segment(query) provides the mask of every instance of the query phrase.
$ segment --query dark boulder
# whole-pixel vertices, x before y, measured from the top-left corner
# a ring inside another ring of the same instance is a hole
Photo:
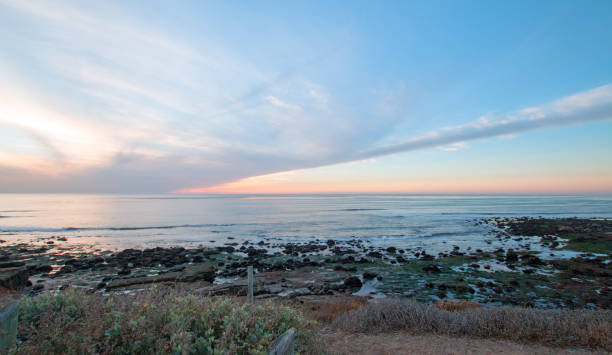
[[[381,258],[382,256],[382,254],[380,252],[372,251],[368,253],[367,254],[368,257],[377,258]]]
[[[425,266],[421,269],[426,272],[439,273],[441,272],[441,270],[438,266],[432,264]]]
[[[362,286],[362,282],[361,281],[358,277],[354,276],[350,276],[344,280],[344,284],[346,287],[353,288],[359,288]]]
[[[356,271],[356,267],[352,266],[348,267],[342,266],[344,265],[336,265],[334,268],[335,271],[341,271],[354,272]]]
[[[6,262],[0,263],[0,269],[3,268],[9,268],[20,267],[25,265],[25,263],[21,261],[10,261]]]
[[[523,264],[531,266],[537,266],[544,265],[544,262],[538,257],[534,255],[525,255],[521,258],[523,263]]]
[[[377,274],[369,272],[364,272],[363,275],[363,279],[366,280],[370,280],[375,278],[376,276],[377,278]]]
[[[424,251],[421,255],[420,260],[427,261],[432,261],[436,258],[432,255],[426,254]]]
[[[506,261],[509,262],[517,262],[518,260],[518,254],[511,249],[509,249],[506,254]]]

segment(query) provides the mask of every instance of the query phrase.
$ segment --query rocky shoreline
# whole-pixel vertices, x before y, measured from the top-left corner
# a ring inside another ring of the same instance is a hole
[[[429,303],[448,298],[472,300],[483,304],[509,304],[543,308],[612,308],[612,221],[603,219],[560,218],[556,219],[522,217],[518,218],[497,217],[478,219],[472,222],[491,226],[491,233],[484,237],[489,248],[475,249],[449,244],[447,250],[434,254],[422,248],[375,247],[360,240],[337,241],[333,239],[323,239],[301,243],[279,243],[268,241],[231,243],[216,247],[128,249],[116,252],[97,250],[90,251],[74,250],[66,236],[58,235],[32,243],[0,244],[0,286],[5,293],[15,290],[27,293],[51,292],[71,286],[85,288],[95,292],[120,292],[145,288],[158,284],[189,288],[210,295],[243,295],[246,291],[246,267],[252,264],[256,271],[255,295],[260,298],[347,295],[370,297],[410,297]]]

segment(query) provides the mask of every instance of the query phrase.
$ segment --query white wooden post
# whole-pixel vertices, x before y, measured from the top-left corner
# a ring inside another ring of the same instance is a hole
[[[251,304],[252,303],[254,302],[253,289],[254,285],[253,266],[248,266],[247,273],[248,271],[248,300]]]
[[[17,332],[18,315],[19,307],[18,308],[19,301],[13,301],[0,309],[0,350],[6,350],[15,344]]]
[[[295,337],[295,331],[293,328],[288,330],[279,337],[272,343],[268,349],[268,355],[286,355],[294,353],[293,349],[293,345]]]

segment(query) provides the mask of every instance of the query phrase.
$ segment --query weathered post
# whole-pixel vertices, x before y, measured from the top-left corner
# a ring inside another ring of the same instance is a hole
[[[253,266],[248,266],[247,273],[248,271],[248,300],[251,304],[252,303],[254,302],[253,289],[254,285]]]
[[[18,314],[18,301],[13,301],[0,309],[0,350],[5,350],[11,347],[15,343],[16,339],[17,332]]]
[[[267,351],[268,355],[286,355],[293,354],[294,350],[293,345],[295,337],[295,331],[293,328],[288,330],[275,340],[270,346]]]

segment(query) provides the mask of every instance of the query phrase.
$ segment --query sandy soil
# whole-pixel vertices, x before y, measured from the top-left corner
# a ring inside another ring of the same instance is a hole
[[[606,352],[594,352],[582,349],[564,349],[525,345],[504,341],[487,340],[483,339],[457,338],[433,335],[412,335],[404,333],[366,334],[348,334],[340,332],[331,332],[322,334],[322,339],[325,343],[327,350],[332,354],[381,354],[473,354],[597,354],[606,354]]]

